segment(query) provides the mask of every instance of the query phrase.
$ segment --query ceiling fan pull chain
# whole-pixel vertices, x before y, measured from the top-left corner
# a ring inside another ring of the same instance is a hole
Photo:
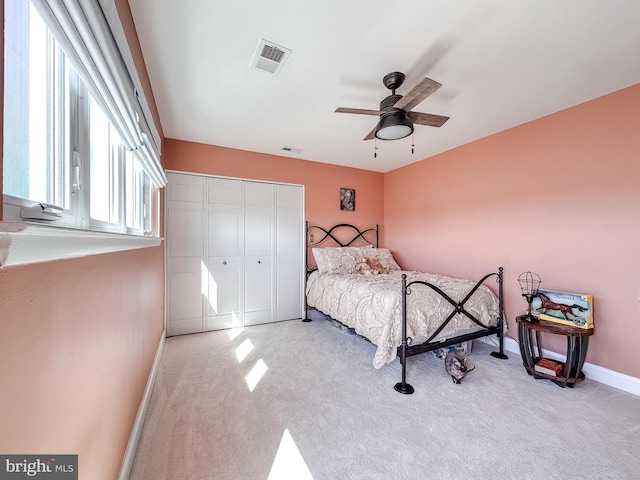
[[[374,137],[374,158],[377,158],[377,148],[378,150],[377,143],[377,138]]]
[[[412,131],[412,147],[411,152],[413,156],[414,153],[414,136]]]

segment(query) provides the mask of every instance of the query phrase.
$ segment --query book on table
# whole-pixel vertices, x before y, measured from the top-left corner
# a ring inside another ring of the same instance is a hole
[[[553,376],[560,376],[564,369],[564,364],[545,358],[541,358],[534,366],[534,370],[540,373]]]

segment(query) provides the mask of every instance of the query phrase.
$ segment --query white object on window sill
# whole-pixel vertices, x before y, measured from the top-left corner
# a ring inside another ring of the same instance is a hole
[[[20,265],[64,259],[74,258],[97,254],[159,246],[163,239],[159,237],[154,237],[95,232],[33,223],[4,221],[0,223],[0,267]]]
[[[26,219],[33,219],[49,221],[57,221],[61,219],[64,209],[55,205],[44,203],[38,203],[29,207],[23,207],[21,210],[21,218]]]

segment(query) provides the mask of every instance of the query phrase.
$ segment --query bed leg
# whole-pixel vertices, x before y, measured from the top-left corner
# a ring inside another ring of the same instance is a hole
[[[401,356],[400,360],[402,367],[402,380],[393,387],[398,392],[404,394],[414,394],[414,388],[410,384],[406,383],[406,340],[403,340],[401,347]]]
[[[499,352],[492,352],[491,356],[501,359],[508,359],[508,356],[504,352],[504,321],[503,298],[503,267],[499,267],[497,279],[499,286],[499,321],[498,321],[500,330],[498,335],[499,339]]]
[[[410,385],[406,383],[406,350],[407,344],[406,323],[407,319],[406,310],[406,297],[407,293],[406,278],[407,278],[406,274],[402,274],[402,340],[400,350],[400,360],[402,367],[402,377],[401,382],[397,383],[393,388],[398,392],[404,394],[414,394],[414,388]]]
[[[504,352],[504,336],[502,330],[499,336],[499,351],[495,352],[495,351],[490,354],[493,357],[505,360],[509,358],[508,357]]]

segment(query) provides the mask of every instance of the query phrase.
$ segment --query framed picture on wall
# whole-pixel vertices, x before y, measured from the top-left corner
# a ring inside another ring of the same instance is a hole
[[[355,190],[347,188],[340,188],[340,209],[347,211],[355,211]]]

